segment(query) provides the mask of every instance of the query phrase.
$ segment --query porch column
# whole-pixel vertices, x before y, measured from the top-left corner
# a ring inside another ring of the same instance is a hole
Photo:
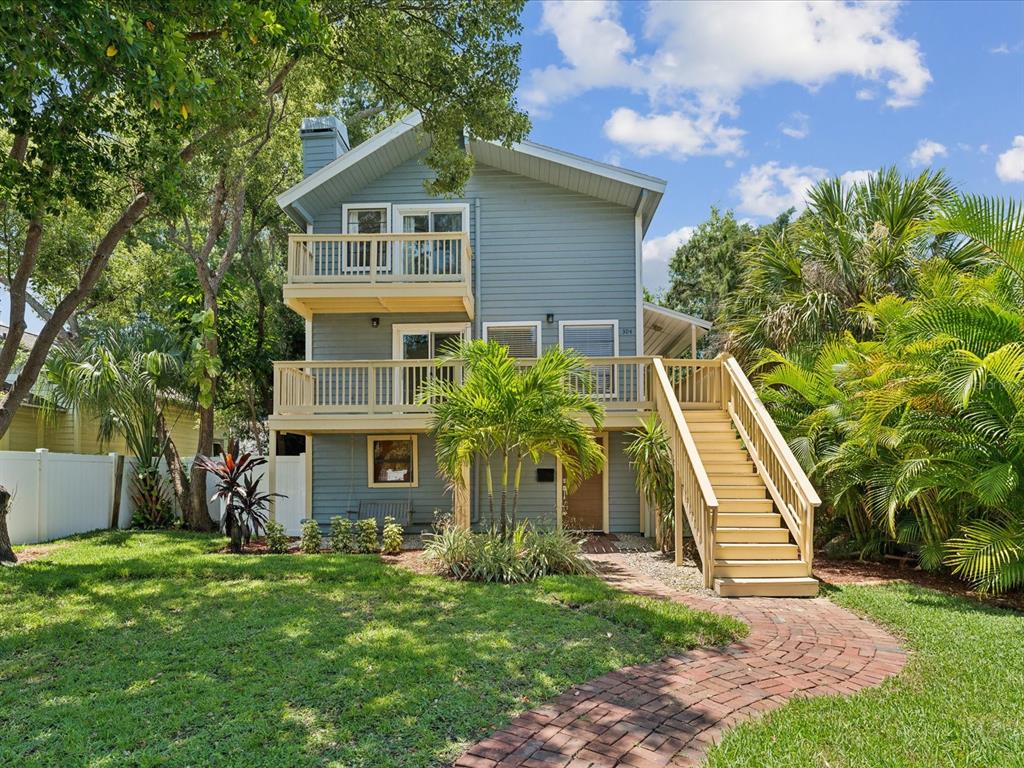
[[[273,494],[276,492],[277,456],[277,430],[270,430],[268,441],[268,492],[271,494],[269,502],[269,520],[276,522],[276,498]]]
[[[675,566],[682,566],[684,563],[684,535],[683,531],[685,523],[682,500],[683,492],[683,487],[677,476],[675,481],[674,500],[674,531],[675,553]]]
[[[692,324],[690,326],[690,339],[691,355],[691,359],[697,359],[697,341],[696,326]]]
[[[462,483],[454,485],[453,513],[456,526],[463,528],[468,530],[471,526],[471,514],[470,471],[469,464],[467,463],[462,466]]]

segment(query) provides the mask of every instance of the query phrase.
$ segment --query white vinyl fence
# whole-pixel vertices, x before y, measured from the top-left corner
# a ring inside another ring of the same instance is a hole
[[[125,458],[117,520],[113,521],[116,480],[117,454],[91,455],[52,453],[44,448],[33,452],[0,451],[0,483],[12,493],[12,508],[8,518],[9,531],[14,545],[37,543],[93,530],[129,526],[134,509],[131,501],[132,458]],[[289,498],[277,499],[276,514],[291,535],[298,535],[301,522],[305,515],[305,454],[293,457],[278,457],[277,490]],[[210,511],[216,520],[220,515],[220,506],[211,504]],[[266,491],[268,466],[263,466],[264,477],[261,486]],[[212,494],[213,480],[207,475],[207,490]]]

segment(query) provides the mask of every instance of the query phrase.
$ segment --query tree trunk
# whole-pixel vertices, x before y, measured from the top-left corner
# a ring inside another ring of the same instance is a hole
[[[193,517],[192,512],[191,484],[180,455],[167,429],[163,413],[159,413],[157,420],[157,426],[158,436],[164,447],[164,456],[171,482],[172,490],[184,523],[189,524]]]
[[[4,487],[0,485],[0,563],[16,563],[17,559],[12,547],[7,525],[7,517],[10,511],[11,495],[9,491]]]
[[[193,461],[190,478],[192,503],[192,519],[189,526],[194,530],[203,531],[214,531],[216,527],[209,513],[206,491],[205,472],[199,465],[197,461]],[[199,426],[196,459],[200,456],[212,456],[214,447],[214,407],[213,402],[216,396],[217,378],[204,373],[209,382],[210,406],[199,406]],[[204,309],[213,311],[213,331],[204,342],[210,357],[217,357],[219,347],[217,328],[218,306],[216,287],[207,283],[203,285],[204,301]]]
[[[243,534],[242,526],[239,525],[234,512],[230,511],[225,511],[226,521],[226,525],[230,539],[230,549],[233,554],[242,554]]]

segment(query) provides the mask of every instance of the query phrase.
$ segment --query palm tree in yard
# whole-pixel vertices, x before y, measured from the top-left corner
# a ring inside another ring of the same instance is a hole
[[[802,345],[817,345],[834,335],[849,332],[857,339],[871,338],[873,329],[851,310],[864,301],[873,301],[884,295],[908,296],[912,287],[914,267],[931,257],[944,255],[950,237],[927,230],[928,223],[942,207],[955,199],[955,189],[944,172],[926,172],[914,178],[904,178],[895,168],[883,169],[862,182],[847,185],[838,178],[822,180],[807,193],[808,209],[783,231],[766,236],[745,255],[744,276],[739,289],[727,300],[721,324],[728,333],[727,346],[738,357],[752,362],[765,348],[785,352]]]
[[[593,433],[603,425],[603,407],[591,397],[592,382],[583,357],[570,350],[550,348],[532,365],[526,366],[509,355],[508,348],[497,343],[478,341],[461,342],[437,363],[461,369],[461,377],[435,376],[422,387],[420,400],[432,406],[430,429],[435,440],[438,468],[454,487],[463,484],[463,469],[475,460],[483,467],[492,529],[498,527],[503,535],[516,524],[523,467],[527,459],[537,463],[545,455],[553,456],[561,463],[567,488],[573,490],[583,479],[602,470],[605,456]]]

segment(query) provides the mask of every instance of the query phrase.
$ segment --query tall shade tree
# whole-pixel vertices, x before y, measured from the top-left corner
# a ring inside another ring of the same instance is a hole
[[[472,172],[472,158],[463,150],[465,133],[484,139],[510,142],[523,137],[530,123],[515,105],[519,47],[510,37],[518,32],[522,0],[407,0],[271,0],[165,4],[88,1],[8,4],[0,13],[0,145],[6,158],[0,169],[0,190],[5,224],[10,222],[4,281],[10,292],[9,332],[0,351],[0,377],[11,374],[45,241],[72,212],[94,221],[88,248],[72,271],[77,276],[47,311],[40,335],[0,409],[1,436],[35,381],[51,347],[97,284],[113,253],[148,212],[176,220],[189,203],[187,169],[202,157],[211,179],[205,219],[195,238],[206,265],[195,259],[200,278],[216,284],[243,236],[234,214],[245,207],[246,183],[226,158],[252,151],[252,126],[279,127],[284,87],[300,63],[309,61],[341,82],[358,83],[374,111],[391,114],[418,108],[431,140],[425,160],[436,172],[427,188],[438,194],[458,191]],[[194,492],[196,528],[211,528],[204,495]],[[203,415],[203,443],[212,433],[212,414]],[[216,325],[204,342],[215,359]]]
[[[423,385],[419,400],[431,404],[430,431],[435,440],[438,468],[454,487],[462,487],[465,468],[475,461],[482,465],[485,476],[491,527],[499,529],[503,538],[516,524],[523,465],[528,459],[536,463],[547,454],[560,461],[568,490],[574,490],[583,479],[600,471],[604,465],[604,452],[593,434],[603,424],[604,408],[591,396],[592,380],[583,358],[573,351],[550,347],[533,366],[524,366],[509,355],[509,349],[497,342],[466,341],[438,361],[438,372]],[[495,495],[500,497],[495,509]]]

